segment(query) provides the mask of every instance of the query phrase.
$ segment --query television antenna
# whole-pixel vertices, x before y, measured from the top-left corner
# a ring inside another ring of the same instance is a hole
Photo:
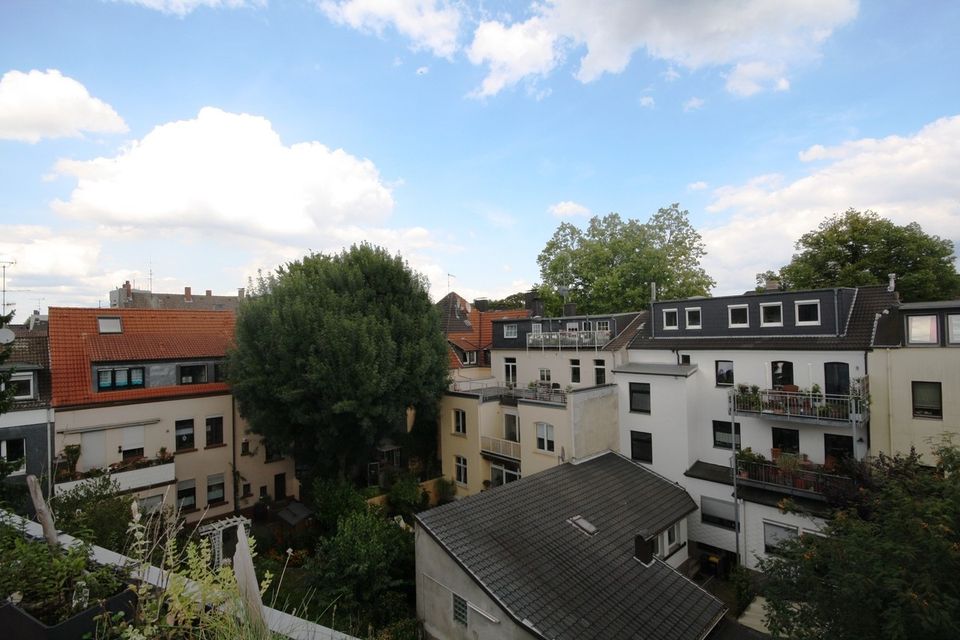
[[[7,306],[6,299],[6,271],[8,266],[12,266],[16,264],[16,260],[0,260],[0,270],[2,270],[2,283],[0,283],[0,302],[0,315],[5,315]]]

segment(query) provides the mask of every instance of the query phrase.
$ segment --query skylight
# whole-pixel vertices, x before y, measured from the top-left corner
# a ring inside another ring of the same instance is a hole
[[[568,521],[583,532],[591,536],[596,534],[598,530],[596,526],[591,523],[585,518],[582,516],[578,515],[569,519]]]
[[[114,333],[122,333],[121,320],[119,317],[97,317],[98,323],[99,333],[103,334]]]

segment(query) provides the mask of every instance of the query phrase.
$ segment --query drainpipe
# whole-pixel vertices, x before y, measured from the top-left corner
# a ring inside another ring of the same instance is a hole
[[[834,307],[835,329],[835,334],[840,337],[840,326],[839,328],[840,320],[839,316],[838,293],[838,289],[834,287]]]
[[[46,409],[46,422],[47,458],[47,489],[48,491],[47,500],[52,499],[54,491],[52,466],[53,468],[53,458],[52,439],[51,435],[52,429],[51,410],[49,406]]]
[[[237,465],[237,447],[236,430],[237,414],[235,397],[231,394],[231,406],[232,410],[231,431],[232,467],[233,505],[233,510],[235,515],[239,514],[238,494],[238,482],[240,475]]]

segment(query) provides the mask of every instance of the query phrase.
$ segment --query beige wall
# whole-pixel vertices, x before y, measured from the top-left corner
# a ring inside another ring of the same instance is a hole
[[[563,390],[569,385],[578,388],[595,386],[594,360],[604,360],[606,382],[612,382],[612,352],[581,350],[547,350],[531,349],[529,350],[495,350],[491,352],[491,372],[493,377],[501,382],[505,379],[504,362],[505,357],[515,357],[517,362],[517,387],[526,388],[529,382],[539,380],[540,368],[551,369],[551,383],[558,383]],[[570,359],[580,359],[580,383],[572,383]]]
[[[924,462],[933,463],[932,446],[941,440],[945,433],[960,434],[960,349],[939,347],[927,348],[878,349],[870,353],[868,359],[870,378],[870,452],[874,455],[881,453],[907,453],[913,445],[923,456]],[[913,417],[912,381],[941,382],[942,418]]]
[[[237,414],[237,469],[239,476],[237,489],[238,505],[240,509],[251,507],[258,501],[262,487],[266,487],[268,495],[275,500],[275,475],[283,473],[285,476],[285,496],[299,498],[299,482],[295,477],[295,462],[291,456],[270,462],[266,462],[266,449],[260,436],[251,432],[245,419]],[[247,440],[249,454],[244,456],[242,447],[244,438]],[[250,483],[250,495],[243,496],[243,486]]]
[[[569,395],[570,410],[574,445],[571,455],[579,459],[606,450],[618,451],[620,446],[619,437],[619,417],[618,388],[614,386],[607,386],[575,392]]]
[[[484,477],[482,460],[480,454],[480,432],[491,427],[482,425],[481,412],[482,406],[477,397],[464,397],[445,394],[440,401],[440,417],[438,447],[441,459],[443,473],[450,480],[456,480],[455,459],[459,455],[467,460],[467,484],[457,484],[457,495],[462,496],[479,492],[483,488],[482,481],[490,476]],[[454,433],[454,412],[458,408],[466,413],[466,435]],[[489,411],[484,411],[483,416],[489,415]],[[498,403],[491,402],[487,405],[493,405]]]

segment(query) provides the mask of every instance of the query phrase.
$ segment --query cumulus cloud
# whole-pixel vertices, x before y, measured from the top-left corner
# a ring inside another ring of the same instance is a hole
[[[655,105],[655,101],[653,97],[649,96],[642,96],[639,101],[640,106],[646,108],[653,108]]]
[[[267,0],[113,0],[137,5],[165,13],[182,17],[199,8],[232,9],[247,7],[262,7],[267,4]]]
[[[802,234],[815,228],[825,218],[851,207],[861,210],[871,209],[901,225],[916,221],[928,232],[952,239],[960,239],[960,145],[960,115],[934,121],[912,135],[860,139],[829,147],[816,145],[800,152],[800,159],[812,165],[807,174],[791,180],[777,173],[758,176],[740,185],[727,185],[716,190],[708,211],[717,216],[726,214],[726,220],[701,231],[709,253],[704,262],[705,269],[718,281],[719,294],[740,291],[752,286],[755,273],[787,264],[792,256],[794,243]]]
[[[358,158],[341,149],[332,150],[317,141],[284,145],[268,120],[253,115],[229,113],[207,106],[193,119],[162,124],[112,157],[89,160],[59,160],[54,171],[78,180],[68,200],[53,202],[55,211],[70,217],[115,225],[219,228],[246,234],[274,236],[310,234],[349,222],[355,224],[375,224],[384,221],[394,207],[391,191],[382,181],[372,161]]]
[[[460,11],[444,0],[401,0],[386,2],[379,0],[322,0],[318,5],[331,21],[365,32],[371,32],[381,35],[387,27],[393,27],[396,31],[410,40],[415,50],[429,50],[438,57],[451,58],[457,49],[457,38],[461,21]]]
[[[564,218],[580,216],[591,216],[590,210],[583,205],[572,201],[561,201],[548,207],[548,211],[555,216],[560,218]]]
[[[35,143],[44,138],[79,137],[85,132],[104,133],[119,133],[128,131],[127,125],[111,106],[99,99],[92,97],[82,83],[63,75],[57,70],[23,72],[12,70],[5,73],[0,81],[0,139],[17,140]]]
[[[743,96],[766,88],[783,90],[789,87],[785,70],[817,58],[821,44],[834,30],[855,18],[858,10],[858,0],[790,0],[774,3],[763,0],[746,0],[736,3],[678,3],[673,0],[608,0],[600,12],[591,0],[552,0],[531,5],[532,18],[510,24],[497,21],[481,23],[476,32],[505,33],[517,28],[527,30],[534,24],[538,30],[540,43],[553,49],[552,55],[539,54],[540,65],[532,65],[526,50],[505,49],[490,57],[470,57],[473,63],[490,65],[490,74],[484,82],[484,91],[497,91],[529,75],[549,73],[566,52],[585,49],[575,74],[581,82],[591,82],[606,73],[616,74],[623,71],[637,51],[643,50],[650,56],[671,64],[664,76],[669,80],[679,77],[673,65],[692,70],[708,67],[734,67],[728,78],[728,90]],[[548,59],[555,62],[550,65],[543,63]]]
[[[496,21],[483,22],[476,29],[473,41],[468,51],[469,60],[476,65],[489,64],[489,73],[480,86],[471,95],[475,97],[487,97],[499,93],[502,89],[530,76],[544,76],[554,69],[561,57],[555,45],[558,36],[548,28],[540,18],[535,17],[523,22],[508,26]]]
[[[683,103],[683,110],[686,112],[697,110],[703,107],[706,101],[698,97],[692,97]]]
[[[698,191],[707,189],[708,185],[705,181],[696,181],[687,185],[687,190],[692,191]]]

